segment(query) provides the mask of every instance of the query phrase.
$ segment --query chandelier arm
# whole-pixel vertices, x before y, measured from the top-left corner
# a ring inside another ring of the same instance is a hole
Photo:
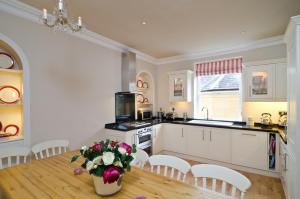
[[[77,31],[81,30],[81,26],[75,25],[75,26],[74,28],[72,24],[68,23],[69,28],[74,32],[79,32]]]
[[[55,20],[53,24],[50,24],[48,20],[47,19],[45,20],[44,18],[43,22],[47,27],[52,28],[56,26],[59,22],[58,19]]]

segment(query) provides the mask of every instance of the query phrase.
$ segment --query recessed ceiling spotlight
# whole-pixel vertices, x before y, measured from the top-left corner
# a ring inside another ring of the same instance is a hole
[[[241,34],[244,35],[246,34],[246,31],[241,31]]]
[[[144,25],[148,24],[144,21],[140,24]]]

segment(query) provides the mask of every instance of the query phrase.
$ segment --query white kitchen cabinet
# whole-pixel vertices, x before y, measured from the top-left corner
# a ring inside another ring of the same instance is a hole
[[[283,60],[278,60],[276,61],[270,61],[268,62],[272,62],[267,65],[268,61],[263,62],[260,65],[259,63],[249,64],[244,69],[244,76],[243,80],[245,101],[287,101],[287,70],[286,63],[283,63]]]
[[[258,169],[267,170],[268,168],[268,133],[264,132],[260,132],[241,130],[233,130],[232,133],[232,163],[238,165],[254,168]]]
[[[172,102],[183,102],[181,101],[187,102],[191,102],[192,100],[192,76],[193,72],[190,70],[183,70],[181,71],[170,72],[169,75],[169,101]]]
[[[231,140],[232,130],[228,129],[220,128],[211,128],[209,132],[209,155],[210,159],[211,159],[224,162],[231,163]]]
[[[106,129],[105,135],[105,139],[108,139],[120,142],[126,142],[128,144],[133,145],[131,144],[136,144],[136,130],[128,131],[127,132],[114,130]]]
[[[183,125],[171,124],[164,124],[163,141],[164,150],[180,153],[185,154],[186,152],[186,138],[187,140],[186,134],[183,130]]]
[[[272,101],[274,96],[273,96],[275,91],[274,90],[275,84],[274,86],[275,70],[275,64],[265,64],[267,65],[262,65],[250,66],[245,68],[244,72],[246,76],[245,81],[246,83],[244,88],[245,90],[245,100],[248,101]]]
[[[153,154],[157,154],[163,150],[163,125],[161,124],[156,124],[158,125],[154,125],[153,128],[152,145],[152,152]]]
[[[287,101],[287,68],[285,63],[278,63],[280,64],[276,64],[276,68],[275,73],[276,73],[275,84],[275,101]]]
[[[209,132],[209,128],[197,126],[184,126],[184,133],[186,134],[187,138],[187,154],[190,155],[198,157],[209,158],[209,144],[208,140]]]

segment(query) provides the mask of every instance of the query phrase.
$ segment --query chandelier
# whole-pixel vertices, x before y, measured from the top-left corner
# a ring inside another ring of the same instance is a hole
[[[77,21],[72,21],[68,19],[68,14],[65,3],[63,0],[59,0],[58,5],[58,6],[54,8],[53,12],[53,16],[48,17],[47,10],[45,9],[43,9],[43,13],[42,20],[45,25],[51,28],[54,28],[54,30],[62,31],[67,32],[65,31],[72,30],[73,32],[77,32],[81,30],[82,28],[82,18],[79,16]]]

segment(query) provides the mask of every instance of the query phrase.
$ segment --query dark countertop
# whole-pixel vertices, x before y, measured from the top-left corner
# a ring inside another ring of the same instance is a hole
[[[285,143],[286,143],[286,133],[287,133],[285,129],[276,125],[268,126],[264,126],[256,122],[254,126],[249,126],[244,122],[233,122],[233,125],[228,126],[213,124],[205,124],[191,123],[187,122],[194,119],[188,119],[187,121],[183,121],[183,119],[167,120],[162,120],[154,119],[152,120],[147,120],[146,122],[150,124],[142,126],[136,127],[129,127],[122,124],[113,123],[105,124],[105,128],[119,131],[123,131],[125,132],[138,129],[155,125],[165,123],[177,124],[195,126],[202,126],[206,127],[223,128],[231,129],[246,130],[255,131],[268,132],[279,133],[280,136]]]

